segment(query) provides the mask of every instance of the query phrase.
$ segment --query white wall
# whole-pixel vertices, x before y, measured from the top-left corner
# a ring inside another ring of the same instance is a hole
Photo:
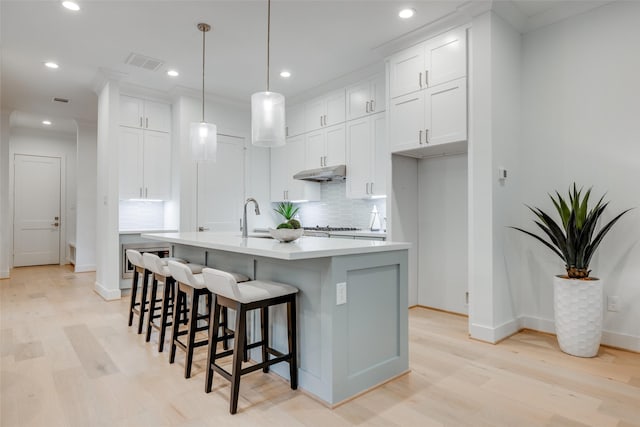
[[[10,133],[10,175],[9,204],[10,214],[12,214],[14,194],[12,176],[14,155],[18,154],[48,156],[61,158],[61,171],[63,178],[61,187],[60,262],[65,264],[68,254],[68,242],[75,238],[76,211],[76,135],[46,130],[12,127]],[[11,228],[10,233],[12,236],[13,220],[12,215],[8,220]]]
[[[10,266],[11,243],[10,232],[10,218],[11,216],[9,208],[9,158],[10,136],[10,126],[9,122],[10,116],[9,112],[1,111],[0,114],[0,278],[9,278]]]
[[[75,238],[76,246],[75,272],[94,271],[96,267],[96,209],[97,199],[96,194],[97,188],[96,184],[97,180],[96,172],[97,162],[97,131],[96,124],[90,123],[78,122],[77,145],[77,169],[76,228]]]
[[[520,152],[521,198],[530,204],[548,210],[554,209],[546,194],[557,189],[564,194],[573,181],[586,187],[594,186],[594,191],[598,196],[606,192],[611,203],[605,214],[604,222],[625,208],[640,207],[640,131],[639,120],[640,80],[637,73],[640,68],[640,2],[615,2],[575,17],[524,35],[523,43],[523,144]],[[620,220],[603,242],[591,265],[593,275],[605,280],[605,295],[618,295],[622,303],[620,312],[605,312],[603,342],[640,351],[640,210],[636,209]],[[563,263],[541,245],[523,235],[519,237],[522,251],[519,263],[523,270],[518,279],[522,284],[522,310],[527,325],[551,331],[553,317],[551,276],[564,272]],[[531,214],[522,206],[519,225],[534,230]]]

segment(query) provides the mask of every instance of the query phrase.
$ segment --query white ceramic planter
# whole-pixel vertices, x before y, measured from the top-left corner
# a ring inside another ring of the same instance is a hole
[[[601,340],[603,315],[603,282],[599,279],[588,280],[568,279],[557,276],[554,279],[554,300],[555,326],[557,337],[561,350],[566,353],[580,357],[593,357],[597,355]]]

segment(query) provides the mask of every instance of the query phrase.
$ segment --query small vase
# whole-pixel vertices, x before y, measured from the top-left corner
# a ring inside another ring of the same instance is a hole
[[[603,280],[592,278],[588,280],[574,279],[568,279],[557,275],[554,279],[554,301],[555,327],[559,346],[563,352],[580,357],[593,357],[597,355],[601,340],[603,316]]]

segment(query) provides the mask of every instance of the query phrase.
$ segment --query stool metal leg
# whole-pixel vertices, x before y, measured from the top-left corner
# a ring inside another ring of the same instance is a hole
[[[215,363],[215,358],[217,351],[217,341],[220,324],[221,307],[217,302],[215,294],[213,297],[214,310],[211,312],[209,334],[209,344],[207,362],[207,369],[205,387],[205,392],[207,393],[211,392],[214,372],[212,367],[212,363]],[[226,312],[226,308],[221,308]],[[222,335],[226,335],[225,330]],[[225,338],[224,343],[228,342]]]
[[[172,330],[170,352],[169,363],[173,364],[175,360],[176,348],[176,341],[178,338],[179,327],[180,321],[180,316],[184,311],[181,303],[183,293],[180,289],[179,285],[176,281],[175,285],[174,300],[174,309],[172,326]]]
[[[296,320],[296,295],[292,295],[290,300],[287,304],[288,330],[288,340],[290,357],[289,361],[290,369],[290,384],[292,389],[297,389],[298,383],[297,353],[297,340],[296,333],[297,329]]]
[[[194,346],[196,332],[197,326],[198,310],[199,300],[199,295],[192,291],[190,296],[192,301],[190,309],[190,314],[188,328],[186,348],[185,367],[185,378],[190,378],[191,372],[191,366],[193,358]]]
[[[151,290],[151,294],[149,300],[149,313],[147,323],[147,327],[145,341],[148,342],[150,341],[151,333],[153,322],[154,317],[156,309],[158,281],[154,274],[151,274],[151,279],[152,283]]]
[[[132,281],[132,285],[130,303],[128,326],[132,326],[135,304],[136,306],[137,292],[139,278],[139,274],[134,267],[134,271]]]
[[[138,330],[137,334],[141,334],[143,329],[144,319],[145,315],[148,295],[148,286],[149,272],[145,269],[143,276],[143,282],[140,300],[139,319]]]
[[[269,361],[269,354],[267,350],[269,345],[269,307],[264,307],[260,309],[261,319],[261,331],[262,347],[261,345],[262,353],[262,363]],[[265,364],[263,368],[264,373],[269,373],[269,366]]]
[[[245,306],[238,302],[236,310],[236,324],[234,344],[234,349],[233,366],[231,380],[231,390],[230,413],[234,415],[237,411],[237,407],[239,394],[242,363],[243,359],[240,355],[243,354],[246,335],[246,313]]]
[[[174,281],[170,278],[166,278],[164,286],[163,301],[161,311],[161,322],[159,334],[158,352],[163,352],[166,330],[170,323],[169,308],[172,308],[173,319],[175,318],[176,310],[174,301]]]

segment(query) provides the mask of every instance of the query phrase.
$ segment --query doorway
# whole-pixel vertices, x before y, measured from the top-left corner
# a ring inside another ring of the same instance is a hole
[[[239,231],[242,214],[243,203],[245,196],[245,138],[218,134],[216,163],[198,163],[197,178],[197,225],[199,231]]]
[[[61,157],[14,154],[14,200],[13,267],[25,266],[56,264],[60,264],[61,184]]]

